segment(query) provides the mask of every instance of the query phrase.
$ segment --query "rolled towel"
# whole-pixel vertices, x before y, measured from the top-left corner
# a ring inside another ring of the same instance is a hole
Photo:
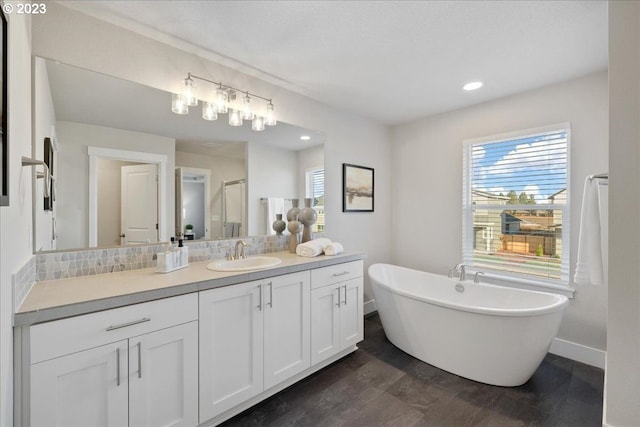
[[[324,238],[318,238],[298,245],[296,249],[296,253],[298,256],[309,257],[314,257],[319,255],[323,253],[323,248],[331,243],[330,239]]]
[[[345,251],[342,244],[338,242],[331,242],[331,243],[324,247],[324,251],[325,255],[336,255],[341,253]]]

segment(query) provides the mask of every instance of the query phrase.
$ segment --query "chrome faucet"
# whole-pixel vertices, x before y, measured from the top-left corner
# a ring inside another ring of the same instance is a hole
[[[245,251],[245,247],[249,245],[243,240],[238,240],[235,245],[235,254],[234,259],[242,259],[246,258]],[[239,250],[238,250],[241,245],[241,249],[239,254]]]
[[[466,280],[466,272],[465,268],[466,268],[464,264],[460,263],[455,266],[455,271],[459,273],[459,280],[462,281]]]

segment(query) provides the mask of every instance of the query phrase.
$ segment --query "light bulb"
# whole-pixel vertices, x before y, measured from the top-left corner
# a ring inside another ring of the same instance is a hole
[[[243,121],[241,113],[239,110],[230,108],[229,111],[229,125],[234,126],[241,126],[243,125]]]
[[[276,115],[275,117],[274,107],[273,105],[270,101],[266,108],[265,123],[268,126],[274,126],[277,124]]]
[[[182,94],[172,94],[172,105],[171,109],[173,113],[180,114],[188,114],[188,107],[185,102]]]
[[[265,128],[265,122],[263,117],[261,116],[255,116],[252,121],[252,130],[257,131],[263,131]]]
[[[253,118],[253,114],[251,111],[251,99],[248,93],[247,91],[247,93],[243,99],[243,103],[242,118],[246,120],[252,120]]]
[[[203,103],[202,112],[202,118],[206,120],[216,120],[217,118],[217,113],[215,104],[209,102],[205,102]]]
[[[194,84],[193,80],[188,76],[184,81],[184,85],[182,94],[185,102],[187,106],[197,106],[198,102],[195,92],[194,88]]]
[[[227,104],[228,100],[228,95],[227,91],[220,86],[216,91],[216,109],[217,113],[219,113],[224,114],[228,112],[228,108]]]

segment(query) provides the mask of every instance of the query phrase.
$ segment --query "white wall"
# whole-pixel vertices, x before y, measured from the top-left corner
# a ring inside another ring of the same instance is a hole
[[[610,426],[637,426],[640,418],[640,202],[640,2],[609,2],[610,119],[609,198],[610,216],[609,227],[609,249],[610,253],[607,358],[605,387],[604,422]]]
[[[430,117],[394,128],[392,138],[394,145],[392,166],[394,194],[393,207],[393,257],[396,264],[444,274],[461,260],[462,182],[462,140],[565,122],[571,122],[570,186],[571,190],[571,269],[575,267],[583,183],[586,175],[608,171],[608,96],[606,71],[574,80],[459,110]],[[607,286],[594,287],[580,287],[566,312],[557,337],[600,350],[606,349],[606,312]]]
[[[189,153],[188,152],[176,151],[175,155],[176,167],[188,167],[206,169],[211,170],[210,183],[210,222],[211,238],[218,238],[222,237],[222,181],[228,181],[246,178],[246,167],[244,159],[238,159],[223,157]]]
[[[297,196],[298,181],[297,172],[297,155],[295,151],[286,150],[249,141],[248,146],[248,215],[249,235],[264,235],[269,233],[264,218],[264,208],[260,199],[270,197],[290,199]]]
[[[32,256],[32,208],[31,185],[32,167],[21,167],[21,156],[31,157],[31,45],[31,20],[27,15],[8,14],[8,79],[9,83],[8,104],[9,117],[8,126],[9,157],[8,161],[10,185],[9,191],[10,203],[9,207],[0,207],[0,374],[0,426],[13,426],[13,347],[12,320],[13,316],[11,275],[19,270]]]
[[[88,246],[88,187],[89,167],[88,146],[162,154],[167,156],[167,189],[166,193],[167,209],[165,229],[168,236],[174,235],[174,201],[175,181],[174,177],[175,155],[175,140],[171,138],[98,126],[62,121],[57,123],[58,149],[58,179],[57,222],[58,248],[75,248]]]
[[[306,128],[325,131],[327,138],[325,149],[326,183],[327,192],[326,203],[327,231],[344,244],[346,250],[366,252],[368,257],[364,265],[389,260],[390,254],[390,163],[391,151],[387,128],[371,120],[323,104],[253,77],[243,74],[201,57],[65,8],[58,3],[48,3],[47,14],[34,17],[33,40],[34,54],[151,86],[159,89],[175,92],[187,72],[224,81],[234,86],[248,89],[273,99],[278,109],[278,119]],[[354,163],[376,168],[376,211],[372,213],[341,213],[341,177],[342,163]],[[365,300],[369,299],[370,289],[365,285]]]
[[[34,121],[33,128],[34,136],[33,140],[34,146],[34,157],[39,160],[44,160],[44,137],[55,138],[55,126],[56,120],[45,61],[41,58],[35,58],[33,65],[34,85],[34,104],[33,108],[34,116]],[[38,231],[35,241],[35,249],[38,251],[55,249],[55,242],[52,238],[52,220],[55,212],[43,210],[43,197],[44,181],[41,179],[36,181],[37,189],[35,216],[36,228]],[[57,168],[54,160],[54,166],[53,175],[57,177]],[[38,171],[42,171],[42,167],[38,167]],[[54,210],[57,206],[54,202]]]

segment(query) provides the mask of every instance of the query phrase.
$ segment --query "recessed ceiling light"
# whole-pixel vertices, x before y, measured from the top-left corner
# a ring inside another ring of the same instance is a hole
[[[483,83],[478,81],[474,82],[471,82],[464,85],[463,88],[466,91],[470,91],[478,89],[483,86]]]
[[[310,136],[306,135],[302,135],[300,138],[301,140],[306,141],[310,140],[311,138]]]

